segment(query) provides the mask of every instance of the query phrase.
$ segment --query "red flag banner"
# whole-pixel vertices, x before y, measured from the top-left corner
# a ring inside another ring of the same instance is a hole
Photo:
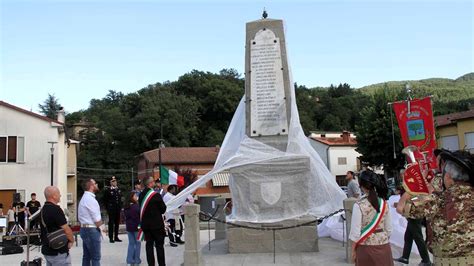
[[[417,161],[424,160],[422,153],[425,153],[430,169],[437,169],[437,163],[433,152],[436,147],[436,142],[434,126],[434,122],[431,101],[430,97],[426,97],[422,99],[415,99],[410,101],[410,110],[408,110],[408,101],[397,102],[392,105],[394,109],[400,130],[401,136],[405,147],[412,145],[418,147],[418,151],[414,153]]]

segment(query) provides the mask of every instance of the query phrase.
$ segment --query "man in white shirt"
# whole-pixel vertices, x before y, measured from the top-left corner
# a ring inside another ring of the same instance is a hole
[[[78,206],[78,216],[81,224],[80,233],[81,238],[83,241],[83,253],[82,266],[99,266],[101,257],[101,242],[103,226],[99,205],[95,197],[95,193],[99,191],[97,183],[93,179],[89,179],[83,183],[84,194]]]
[[[168,232],[168,236],[170,241],[170,246],[175,247],[176,247],[179,242],[184,242],[180,239],[181,235],[176,232],[176,221],[179,217],[179,210],[172,210],[174,211],[169,211],[165,213],[165,218],[166,220],[169,224],[169,228],[170,232]],[[163,197],[163,201],[166,203],[175,197],[175,195],[177,191],[177,186],[175,185],[169,185],[167,188],[167,192]]]

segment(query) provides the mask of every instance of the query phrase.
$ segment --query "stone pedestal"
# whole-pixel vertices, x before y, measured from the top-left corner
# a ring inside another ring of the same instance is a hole
[[[227,232],[228,248],[228,253],[272,253],[274,249],[273,234],[273,230],[256,230],[232,226],[228,226]],[[317,230],[316,226],[317,222],[298,227],[281,230],[275,230],[275,252],[280,253],[303,252],[315,252],[319,251]],[[238,224],[254,227],[267,228],[276,228],[284,226],[292,226],[302,224],[314,220],[313,217],[300,218],[287,220],[278,223],[264,224],[245,223],[239,222]]]
[[[250,164],[230,169],[232,181],[229,185],[230,190],[232,194],[233,208],[233,214],[241,221],[250,221],[255,222],[281,219],[283,217],[296,217],[302,210],[306,210],[310,207],[308,201],[309,187],[303,184],[308,184],[311,177],[309,157],[297,155],[291,157],[278,158],[259,163]]]
[[[224,207],[226,203],[226,199],[221,197],[215,199],[216,205],[219,209],[216,215],[216,219],[225,221],[226,219],[225,210],[224,212]],[[227,224],[216,221],[215,224],[215,239],[226,239],[226,225]]]
[[[185,216],[185,227],[186,229],[184,259],[184,266],[199,266],[203,265],[200,250],[200,238],[199,217],[199,213],[200,209],[199,205],[195,204],[189,204],[184,206]]]
[[[345,210],[346,224],[346,232],[345,237],[346,235],[346,244],[347,242],[346,249],[346,259],[347,263],[352,263],[352,242],[348,237],[351,229],[352,211],[354,205],[357,200],[358,199],[352,198],[346,198],[348,199],[344,199],[343,204]]]

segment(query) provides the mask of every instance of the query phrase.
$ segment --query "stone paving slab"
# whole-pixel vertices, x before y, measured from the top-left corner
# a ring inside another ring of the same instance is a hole
[[[333,265],[337,266],[342,265],[352,265],[345,262],[345,247],[342,247],[342,243],[329,238],[319,238],[319,244],[320,252],[283,253],[279,253],[275,254],[275,264],[273,261],[273,253],[232,254],[227,254],[227,245],[225,240],[213,240],[211,243],[211,251],[206,247],[202,249],[202,255],[205,265],[217,266],[238,265],[325,265]],[[417,265],[421,260],[417,254],[411,253],[411,263],[408,265]],[[394,258],[400,256],[402,251],[400,248],[392,246],[392,254]],[[403,265],[399,263],[395,263],[395,265]]]
[[[200,234],[202,257],[205,265],[218,266],[235,265],[337,265],[350,265],[345,262],[345,249],[340,242],[327,238],[323,238],[319,239],[320,252],[292,253],[277,253],[275,259],[275,264],[273,262],[273,253],[235,254],[227,254],[226,240],[214,240],[214,230],[211,231],[211,249],[209,252],[208,241],[208,230],[201,230]],[[124,241],[119,243],[109,243],[108,240],[102,242],[102,256],[101,265],[112,266],[126,265],[126,257],[128,242],[127,235],[121,234],[120,238]],[[177,247],[170,247],[167,241],[165,245],[166,261],[168,266],[178,266],[183,264],[184,244]],[[19,266],[21,261],[26,259],[26,251],[22,254],[4,255],[0,255],[0,265],[5,266]],[[71,248],[72,265],[81,265],[82,251],[80,236],[78,238],[79,246]],[[421,260],[418,255],[412,253],[409,265],[417,265]],[[142,265],[146,265],[145,245],[142,242],[141,253]],[[37,249],[30,251],[30,258],[42,257],[41,252]],[[399,257],[401,253],[401,249],[396,247],[392,247],[392,251],[393,257]],[[402,266],[403,264],[396,263],[397,266]]]

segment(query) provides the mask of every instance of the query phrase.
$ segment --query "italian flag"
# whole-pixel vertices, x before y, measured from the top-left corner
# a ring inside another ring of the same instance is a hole
[[[184,185],[184,178],[183,176],[179,176],[177,173],[172,170],[168,169],[163,166],[160,167],[161,172],[160,181],[161,184],[170,185],[176,185],[179,187],[185,186]]]

